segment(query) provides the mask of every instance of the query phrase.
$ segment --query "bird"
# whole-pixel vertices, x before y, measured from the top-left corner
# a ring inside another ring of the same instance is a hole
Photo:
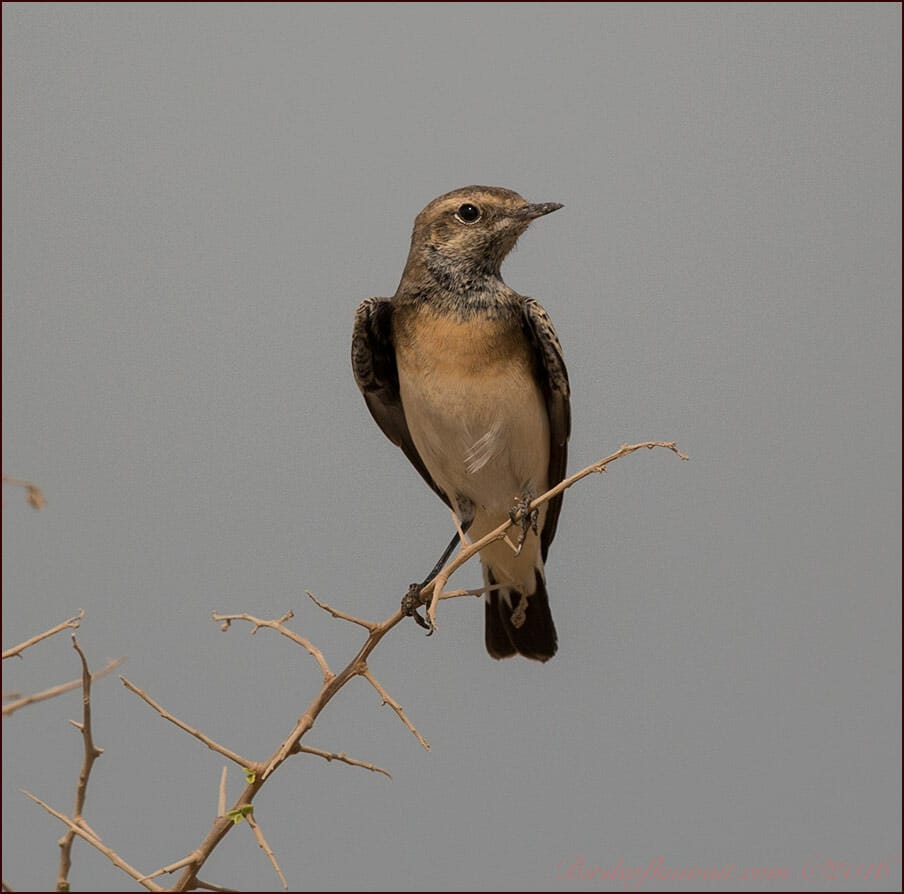
[[[373,418],[389,440],[396,444],[430,487],[457,516],[460,531],[476,541],[509,519],[520,528],[517,547],[502,539],[488,544],[480,553],[485,589],[485,643],[488,654],[497,660],[517,654],[544,663],[556,653],[558,643],[546,586],[545,561],[556,531],[562,503],[561,492],[531,513],[530,502],[564,479],[571,423],[570,386],[560,342],[547,311],[535,300],[515,292],[502,280],[500,266],[531,222],[563,207],[560,203],[530,203],[509,188],[476,185],[453,190],[431,201],[415,218],[407,262],[394,297],[363,300],[355,312],[351,354],[354,377]],[[460,540],[457,533],[423,586],[434,577]]]

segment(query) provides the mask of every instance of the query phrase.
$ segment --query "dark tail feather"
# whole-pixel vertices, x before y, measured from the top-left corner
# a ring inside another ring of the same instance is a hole
[[[555,654],[557,649],[557,636],[550,610],[547,591],[542,573],[536,570],[536,591],[526,599],[526,610],[521,609],[523,601],[522,594],[510,587],[502,587],[487,594],[485,612],[485,640],[488,653],[496,659],[509,657],[517,653],[534,660],[545,662]],[[484,566],[485,580],[488,585],[496,584],[492,571]]]
[[[500,596],[498,592],[494,591],[486,595],[485,608],[485,642],[487,651],[492,658],[499,659],[506,658],[516,654],[516,650],[507,632],[504,624],[500,616],[499,607]]]

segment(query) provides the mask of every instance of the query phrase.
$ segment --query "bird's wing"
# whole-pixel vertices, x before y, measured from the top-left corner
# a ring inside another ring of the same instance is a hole
[[[550,453],[548,479],[548,487],[553,487],[565,477],[567,458],[567,442],[570,434],[571,422],[569,381],[560,343],[552,323],[545,309],[533,299],[524,297],[522,323],[532,345],[535,372],[544,394],[549,421],[550,435]],[[542,553],[544,561],[555,534],[563,496],[559,494],[548,502],[545,521],[541,536]]]
[[[392,304],[388,298],[370,298],[361,303],[355,314],[351,354],[354,376],[372,416],[387,437],[400,448],[428,484],[447,505],[451,505],[448,498],[432,478],[414,444],[408,426],[400,396],[398,372],[391,328]]]

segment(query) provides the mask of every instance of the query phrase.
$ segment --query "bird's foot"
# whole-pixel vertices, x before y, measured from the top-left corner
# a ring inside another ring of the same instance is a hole
[[[520,527],[515,553],[516,556],[520,555],[522,548],[527,536],[528,530],[532,530],[534,534],[538,534],[538,523],[539,513],[538,509],[530,510],[531,498],[526,493],[516,500],[509,514],[511,522]]]
[[[416,582],[411,584],[401,602],[401,610],[404,616],[409,617],[413,617],[417,624],[428,631],[427,635],[430,636],[434,631],[433,626],[419,614],[418,610],[423,604],[419,593],[425,584]]]

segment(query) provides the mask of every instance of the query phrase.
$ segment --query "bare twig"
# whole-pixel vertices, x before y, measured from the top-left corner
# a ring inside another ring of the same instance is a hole
[[[84,609],[81,609],[77,615],[53,627],[48,630],[29,639],[9,649],[2,652],[2,660],[19,655],[28,648],[49,637],[66,629],[77,629],[85,614]]]
[[[2,480],[4,484],[21,487],[25,489],[26,493],[26,500],[31,507],[38,510],[44,507],[46,502],[42,492],[37,486],[30,482],[3,475]]]
[[[402,708],[386,691],[365,666],[360,672],[361,676],[368,680],[381,697],[382,703],[391,706],[396,713],[406,726],[418,740],[425,750],[429,751],[430,747],[428,743],[412,724],[405,714]]]
[[[200,879],[195,879],[195,888],[205,890],[216,892],[237,892],[238,889],[229,888],[204,881]]]
[[[165,874],[170,874],[195,862],[197,858],[197,854],[193,853],[167,866],[157,870],[145,876],[138,880],[140,882],[147,880],[151,880]]]
[[[246,821],[252,830],[259,845],[267,855],[277,874],[285,890],[288,890],[288,884],[271,848],[265,838],[259,825],[255,819],[252,811],[249,811],[245,816]]]
[[[449,591],[443,591],[438,598],[443,599],[457,598],[464,596],[473,596],[477,597],[482,596],[491,591],[502,588],[503,584],[494,584],[481,587],[468,589],[461,589]]]
[[[318,599],[310,591],[305,591],[307,596],[319,607],[334,617],[363,627],[372,632],[379,626],[379,624],[361,619],[336,609]]]
[[[77,824],[81,822],[86,798],[88,781],[95,761],[104,751],[94,744],[91,717],[91,675],[85,655],[79,645],[75,634],[71,634],[73,646],[79,657],[82,667],[83,716],[81,724],[74,724],[82,732],[84,751],[83,762],[79,773],[72,819]],[[57,892],[66,892],[70,891],[69,874],[71,866],[71,852],[76,834],[70,829],[59,842],[60,850],[60,858],[56,888]]]
[[[217,816],[224,816],[226,812],[227,783],[228,769],[228,765],[224,765],[221,775],[218,796]]]
[[[22,790],[23,794],[39,805],[69,828],[74,834],[89,843],[108,858],[112,863],[147,889],[153,891],[163,891],[164,889],[147,879],[137,870],[121,858],[115,851],[104,845],[100,838],[77,825],[72,819],[56,810],[28,791]]]
[[[169,874],[194,863],[197,858],[197,854],[193,853],[167,866],[161,868],[145,876],[138,880],[140,882],[147,880],[151,880],[165,874]]]
[[[212,613],[214,620],[223,622],[222,630],[227,630],[233,620],[242,620],[253,624],[252,635],[256,634],[257,630],[263,627],[275,630],[307,650],[315,659],[320,667],[323,674],[325,684],[329,682],[333,675],[321,651],[305,638],[284,626],[284,622],[294,617],[294,612],[290,610],[280,618],[275,620],[268,620],[260,619],[244,613],[230,614]]]
[[[212,750],[224,756],[244,769],[255,767],[255,763],[247,760],[224,746],[220,745],[196,729],[191,727],[178,719],[152,699],[142,690],[120,674],[120,679],[124,686],[137,695],[157,712],[160,716],[169,721],[187,733],[200,741]]]
[[[503,540],[516,556],[520,554],[520,550],[512,541],[508,535],[508,533],[504,532],[499,539]]]
[[[392,775],[387,771],[373,764],[364,762],[353,758],[348,757],[345,753],[334,753],[308,746],[304,746],[299,743],[296,748],[297,752],[313,754],[321,757],[330,762],[334,760],[382,774],[391,779]]]
[[[2,707],[2,716],[8,716],[26,706],[46,700],[72,690],[80,686],[82,682],[81,677],[63,684],[61,684],[31,695],[25,696],[10,702]],[[94,682],[110,673],[118,667],[126,660],[124,656],[110,661],[102,669],[91,676],[91,681]]]

